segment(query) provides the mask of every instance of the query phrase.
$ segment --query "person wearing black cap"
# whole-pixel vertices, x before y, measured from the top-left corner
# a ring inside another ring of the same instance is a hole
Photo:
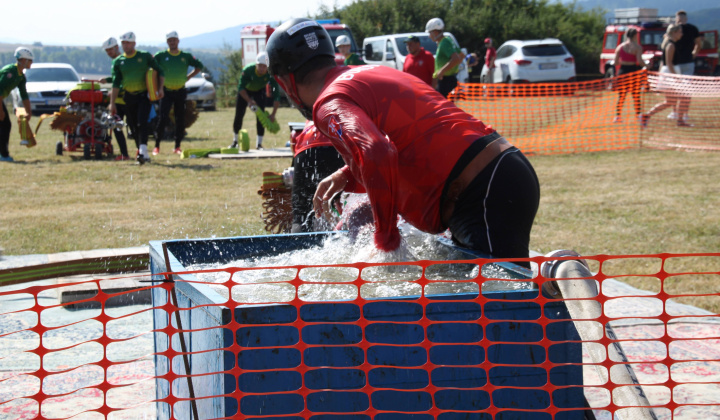
[[[435,65],[435,60],[433,55],[421,46],[419,37],[412,35],[403,42],[407,45],[408,54],[405,59],[403,69],[404,72],[414,75],[424,81],[429,85],[432,86],[432,82]]]
[[[486,253],[497,258],[528,258],[530,233],[539,202],[540,189],[537,177],[529,161],[496,131],[462,110],[415,76],[384,66],[336,66],[332,38],[321,25],[310,19],[292,19],[279,26],[268,39],[266,50],[269,58],[269,71],[304,117],[313,120],[318,130],[330,140],[345,161],[345,166],[320,182],[312,200],[316,218],[328,214],[335,195],[341,192],[367,192],[371,204],[375,228],[373,241],[378,250],[403,255],[402,239],[397,224],[399,215],[416,228],[429,233],[440,233],[449,228],[456,244]],[[528,261],[519,264],[529,267]]]

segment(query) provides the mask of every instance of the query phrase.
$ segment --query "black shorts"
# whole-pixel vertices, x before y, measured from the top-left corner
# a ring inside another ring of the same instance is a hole
[[[459,196],[448,224],[454,242],[463,247],[481,251],[496,258],[529,258],[529,247],[530,233],[539,204],[540,188],[537,176],[531,164],[517,148],[512,147],[499,155],[480,172]],[[472,147],[468,151],[471,156],[462,156],[459,162],[466,162],[480,152]],[[529,263],[523,263],[519,265],[529,268]],[[461,171],[464,166],[453,170]]]

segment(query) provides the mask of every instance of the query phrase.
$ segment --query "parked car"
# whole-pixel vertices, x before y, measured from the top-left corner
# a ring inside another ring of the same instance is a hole
[[[81,78],[72,65],[63,63],[34,63],[30,69],[25,70],[25,74],[27,81],[26,87],[31,105],[33,114],[52,113],[57,111],[64,105],[67,94],[72,89],[80,82]],[[19,91],[16,87],[11,93],[13,107],[17,109],[22,107],[22,100],[20,97]]]
[[[194,101],[197,109],[203,109],[208,111],[212,111],[216,110],[216,93],[214,85],[210,80],[210,73],[199,73],[186,82],[187,98],[188,101]]]
[[[412,33],[405,33],[375,36],[363,39],[363,48],[365,56],[364,61],[368,64],[388,66],[399,70],[403,69],[405,58],[408,54],[405,42],[410,36],[417,36],[420,40],[421,46],[426,50],[435,55],[437,48],[437,44],[429,38],[428,32],[416,32]],[[451,38],[457,43],[454,36],[450,32],[445,32],[444,35]]]
[[[497,51],[492,81],[486,80],[488,76],[488,67],[484,65],[481,74],[481,82],[506,83],[551,82],[561,82],[574,81],[576,77],[574,58],[560,40],[552,38],[540,40],[510,40],[501,45]]]

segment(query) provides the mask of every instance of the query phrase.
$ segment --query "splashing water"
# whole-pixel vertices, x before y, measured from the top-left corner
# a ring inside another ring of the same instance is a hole
[[[243,303],[289,302],[295,298],[295,288],[290,282],[297,276],[303,283],[297,289],[298,298],[307,301],[332,301],[351,300],[357,298],[359,293],[364,298],[418,296],[422,294],[422,286],[416,282],[422,275],[422,267],[412,262],[420,260],[439,261],[426,268],[425,277],[432,282],[425,286],[425,295],[469,293],[477,294],[481,282],[483,292],[533,289],[534,283],[515,280],[504,270],[494,264],[485,264],[481,267],[477,264],[447,262],[452,260],[469,259],[468,255],[459,250],[441,244],[434,235],[423,233],[406,223],[400,223],[400,227],[403,238],[402,244],[398,251],[386,253],[377,250],[373,242],[373,231],[371,226],[361,229],[354,239],[345,234],[330,235],[320,245],[305,249],[233,261],[225,263],[188,265],[185,269],[194,271],[230,268],[259,268],[252,270],[237,271],[230,276],[227,272],[207,272],[195,273],[195,277],[201,281],[211,283],[211,287],[222,296]],[[340,267],[334,265],[358,263],[356,262],[383,263],[404,262],[408,264],[368,267],[361,270],[354,267]],[[302,269],[273,267],[304,266],[309,265],[329,265],[325,267],[307,267]],[[363,280],[362,284],[354,283],[359,278]]]

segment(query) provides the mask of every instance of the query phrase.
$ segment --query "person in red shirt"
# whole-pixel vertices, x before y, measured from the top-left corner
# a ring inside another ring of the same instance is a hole
[[[414,75],[424,81],[429,85],[432,85],[432,81],[435,64],[435,60],[433,55],[421,46],[420,39],[416,36],[412,35],[403,42],[406,44],[408,53],[405,59],[403,69],[404,72]]]
[[[330,200],[341,191],[367,193],[371,204],[375,227],[374,241],[377,248],[385,252],[400,251],[401,238],[397,225],[398,215],[417,228],[428,233],[440,233],[449,228],[456,244],[500,258],[528,258],[530,233],[539,202],[539,182],[531,165],[521,152],[490,127],[461,110],[417,77],[383,66],[337,67],[334,60],[334,48],[329,34],[316,21],[300,18],[286,21],[274,31],[267,43],[270,72],[300,112],[313,120],[319,131],[329,137],[346,165],[319,183],[313,202],[317,218],[330,211]]]
[[[485,63],[488,69],[487,76],[485,82],[488,83],[493,83],[494,79],[494,74],[496,54],[496,49],[492,45],[492,39],[487,37],[484,41],[486,48],[485,59]]]

